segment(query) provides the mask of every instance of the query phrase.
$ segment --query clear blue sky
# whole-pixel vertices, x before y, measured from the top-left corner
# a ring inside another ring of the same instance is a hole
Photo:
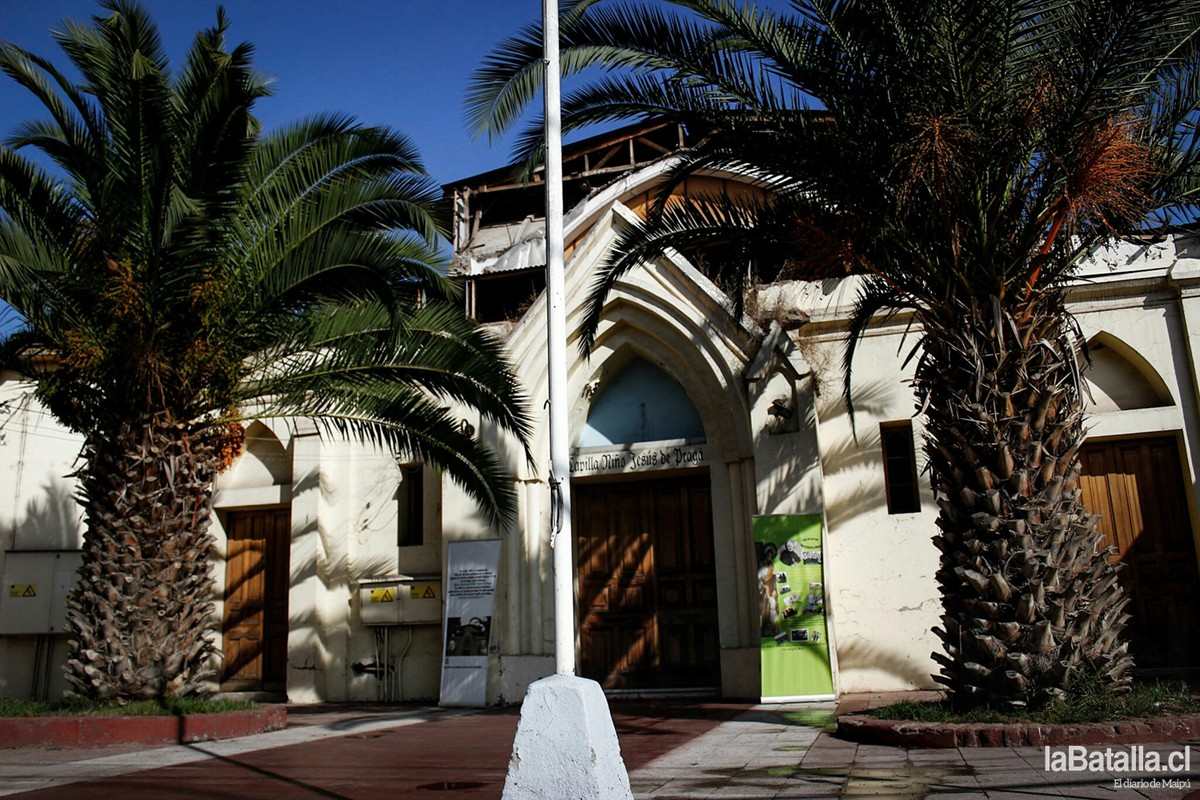
[[[391,126],[414,140],[433,179],[442,185],[505,165],[510,161],[512,139],[492,144],[471,139],[463,122],[465,86],[473,70],[498,42],[541,16],[542,0],[223,0],[230,20],[229,45],[249,41],[256,47],[254,62],[259,70],[275,78],[274,95],[257,105],[258,116],[269,129],[316,112],[345,112],[366,123]],[[0,0],[0,40],[11,41],[67,69],[69,62],[50,35],[65,17],[85,22],[101,10],[94,0]],[[172,65],[180,63],[196,32],[215,23],[218,0],[142,0],[156,20]],[[20,121],[47,116],[38,102],[6,76],[0,75],[0,138],[10,133]],[[11,311],[0,301],[0,337],[16,323]],[[760,5],[786,7],[786,0],[760,0]]]
[[[260,102],[259,116],[269,128],[321,110],[349,113],[367,123],[389,125],[414,139],[432,176],[443,184],[503,165],[509,160],[510,146],[470,140],[462,121],[465,84],[475,66],[497,42],[541,15],[541,0],[223,0],[231,22],[230,43],[249,41],[256,46],[255,63],[261,71],[275,77],[275,96]],[[100,10],[94,0],[0,0],[0,40],[10,41],[65,66],[68,62],[49,34],[64,17],[85,21]],[[142,0],[157,21],[172,63],[178,64],[196,32],[215,23],[217,0]],[[20,120],[44,115],[35,101],[6,77],[0,76],[0,135],[7,135]]]
[[[541,0],[223,0],[230,20],[229,46],[248,40],[256,47],[254,61],[259,70],[275,78],[274,95],[257,105],[258,116],[269,129],[316,112],[345,112],[366,123],[391,126],[414,140],[432,177],[444,184],[505,165],[511,156],[511,142],[472,141],[463,122],[465,86],[473,69],[496,43],[541,15]],[[67,68],[69,62],[50,35],[65,17],[85,22],[101,10],[94,0],[0,0],[0,40],[10,41]],[[218,0],[142,0],[157,21],[171,64],[178,65],[197,31],[214,25]],[[20,121],[47,116],[39,103],[6,76],[0,75],[0,137],[8,135]],[[0,337],[20,325],[20,319],[0,300]]]

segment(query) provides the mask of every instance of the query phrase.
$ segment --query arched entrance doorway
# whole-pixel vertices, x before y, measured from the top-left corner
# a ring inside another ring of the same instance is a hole
[[[1088,439],[1079,450],[1084,506],[1100,517],[1099,526],[1105,545],[1116,546],[1117,554],[1111,559],[1124,565],[1118,575],[1132,602],[1126,609],[1132,617],[1126,630],[1136,670],[1147,675],[1194,675],[1200,672],[1200,595],[1195,540],[1187,503],[1188,488],[1179,446],[1181,439],[1168,425],[1148,425],[1144,417],[1122,430],[1115,425],[1126,412],[1174,409],[1175,403],[1166,383],[1143,355],[1110,332],[1102,331],[1089,339],[1089,364],[1083,375],[1088,385],[1088,408],[1092,423],[1106,434]]]
[[[699,414],[681,386],[659,368],[636,357],[596,395],[574,457],[572,494],[576,535],[580,673],[612,691],[679,690],[721,690],[717,591],[711,492],[703,426]]]
[[[231,511],[224,516],[227,531],[221,685],[225,691],[284,691],[287,659],[290,520],[290,508]]]
[[[224,556],[223,576],[220,686],[223,691],[282,692],[286,691],[289,626],[289,606],[292,515],[291,511],[292,455],[290,448],[285,448],[275,432],[262,422],[255,422],[246,429],[243,452],[231,468],[219,477],[214,505],[217,510],[218,528],[225,536],[219,543]]]
[[[575,485],[573,489],[577,520],[581,675],[599,681],[607,689],[720,689],[720,679],[716,584],[709,480],[706,470],[703,474]]]

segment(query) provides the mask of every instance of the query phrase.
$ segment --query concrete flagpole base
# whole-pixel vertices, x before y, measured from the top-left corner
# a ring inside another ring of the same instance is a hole
[[[503,793],[503,800],[632,800],[633,796],[606,698],[599,684],[594,681],[573,676],[557,674],[537,681],[530,685],[523,704]]]

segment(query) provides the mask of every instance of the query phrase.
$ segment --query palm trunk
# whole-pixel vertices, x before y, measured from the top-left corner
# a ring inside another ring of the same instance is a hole
[[[213,673],[211,631],[213,620],[212,587],[209,558],[214,539],[209,532],[212,484],[216,474],[217,458],[212,437],[197,434],[186,425],[172,423],[161,416],[118,425],[88,439],[83,453],[86,464],[80,474],[86,526],[79,581],[68,599],[69,658],[64,673],[75,694],[97,699],[160,698],[202,691],[205,679]]]
[[[1114,691],[1128,689],[1131,661],[1121,634],[1129,616],[1123,613],[1127,602],[1093,516],[1082,506],[1077,453],[1085,435],[1080,399],[1080,381],[1062,292],[1049,292],[1015,309],[1004,309],[994,297],[988,308],[958,306],[925,319],[924,353],[916,375],[918,394],[927,419],[926,449],[940,512],[935,542],[942,553],[937,578],[943,599],[943,627],[935,628],[946,653],[932,656],[943,667],[935,679],[946,686],[958,707],[1041,705],[1067,689],[1080,669],[1092,671]]]

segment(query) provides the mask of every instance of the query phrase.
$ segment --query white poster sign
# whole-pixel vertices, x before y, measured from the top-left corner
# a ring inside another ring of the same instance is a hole
[[[498,539],[478,541],[453,542],[448,545],[445,599],[444,648],[440,700],[442,706],[485,706],[491,632],[501,543]]]

